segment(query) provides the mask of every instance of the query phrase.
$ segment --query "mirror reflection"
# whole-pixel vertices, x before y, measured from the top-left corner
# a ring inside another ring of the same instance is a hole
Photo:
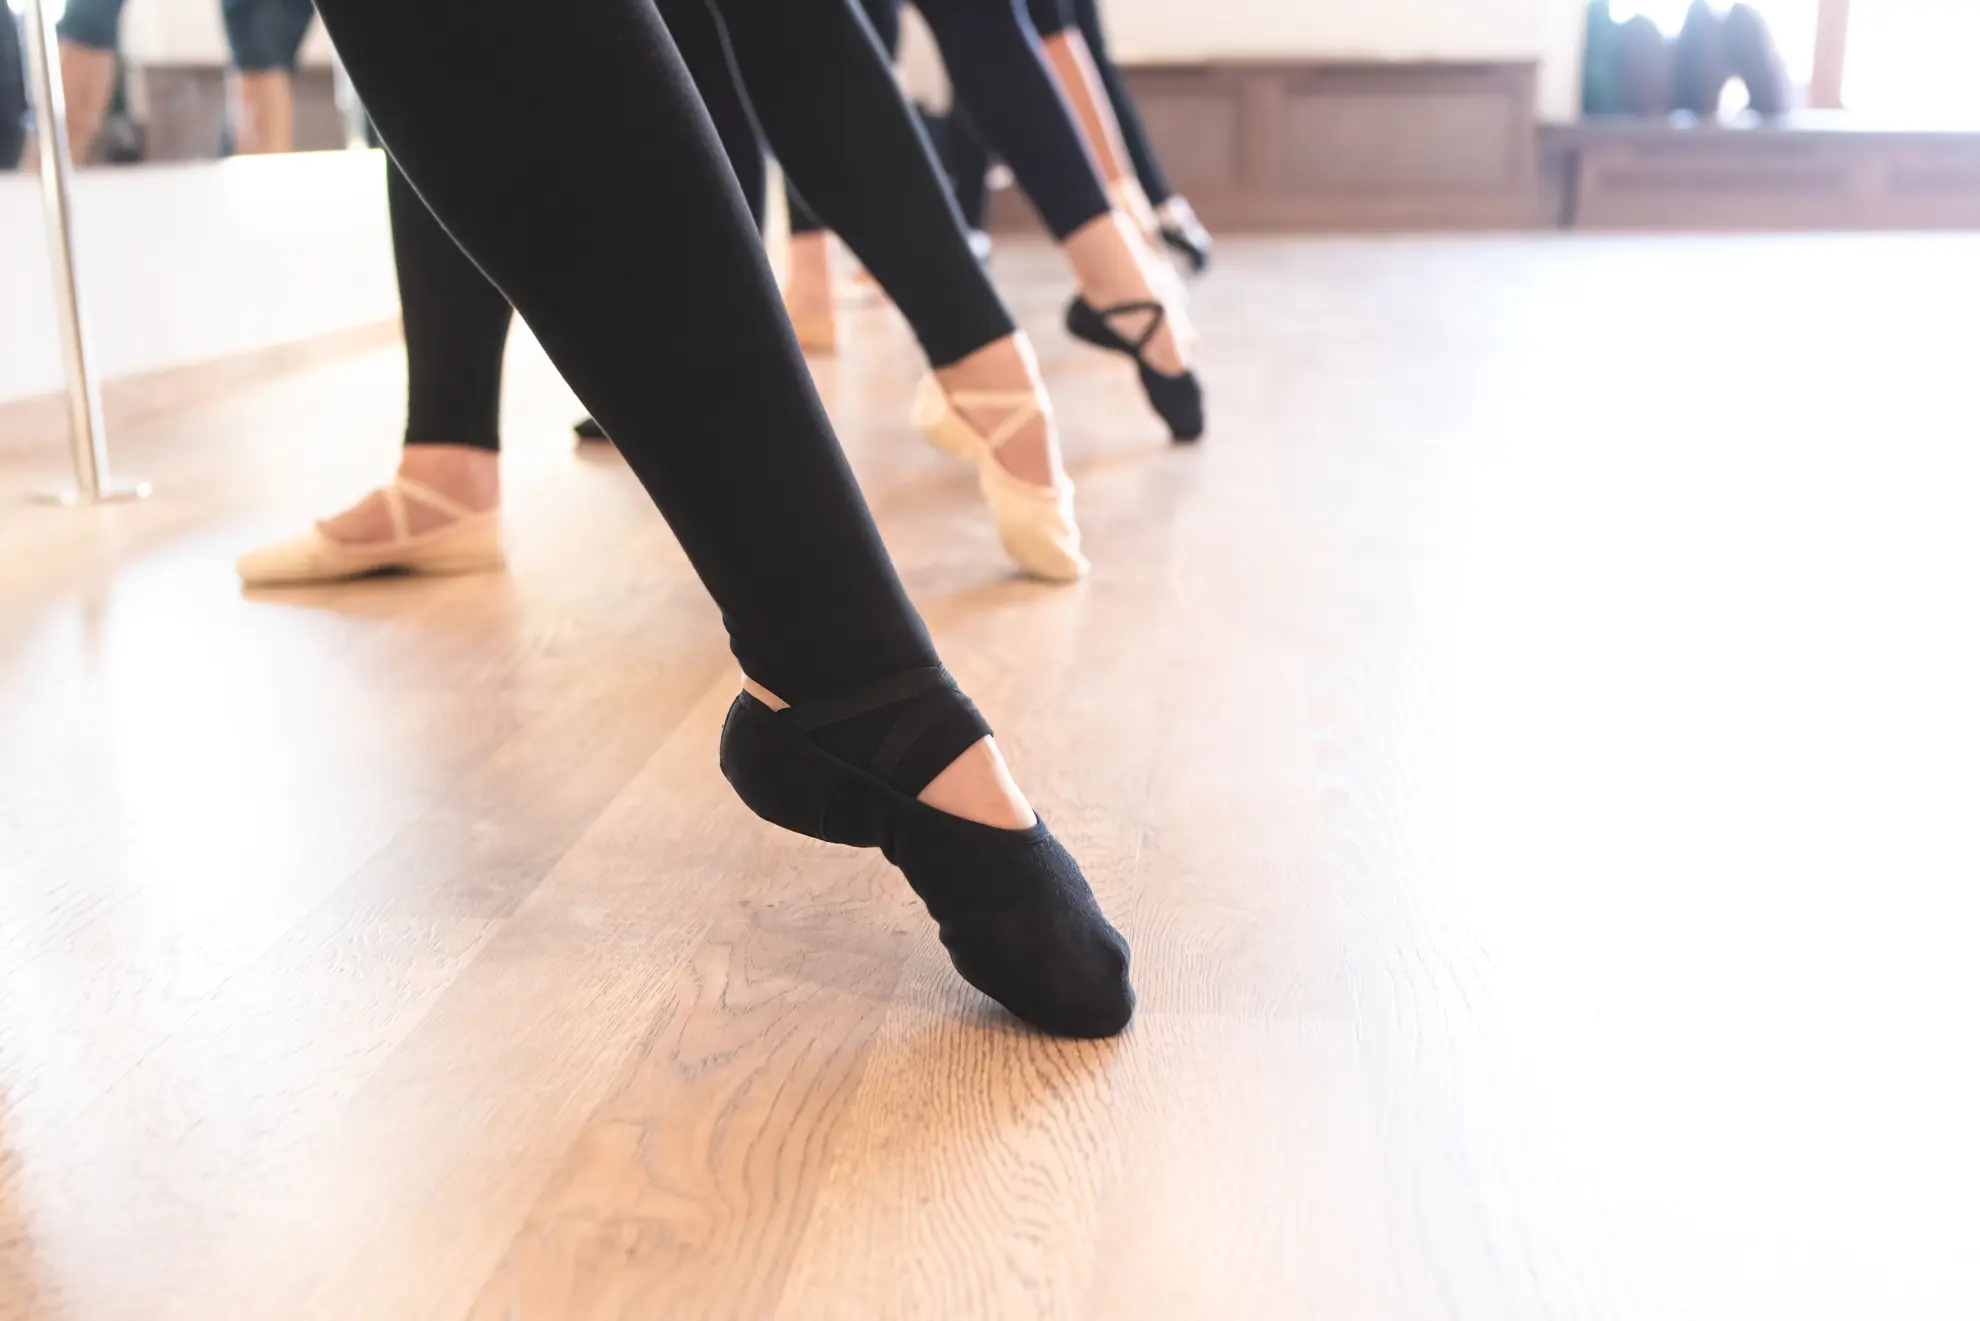
[[[44,11],[57,33],[72,158],[79,166],[115,165],[339,148],[345,145],[345,121],[339,110],[333,53],[309,0],[46,0]],[[32,104],[21,73],[22,0],[10,0],[6,56],[0,78],[0,110],[7,124],[0,141],[0,166],[34,168]]]
[[[13,169],[19,160],[25,143],[29,114],[19,14],[9,5],[0,8],[0,170]]]

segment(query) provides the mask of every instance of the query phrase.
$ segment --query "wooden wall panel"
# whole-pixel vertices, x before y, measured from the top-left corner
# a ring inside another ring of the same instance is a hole
[[[1295,93],[1288,98],[1283,178],[1291,188],[1306,192],[1347,190],[1434,191],[1455,189],[1501,190],[1517,178],[1502,98],[1486,91],[1425,97],[1391,93],[1342,93],[1325,91]]]
[[[1666,125],[1592,124],[1547,131],[1574,155],[1573,181],[1564,198],[1561,224],[1585,229],[1787,230],[1965,228],[1980,226],[1980,133],[1907,133],[1857,130],[1845,119],[1816,116],[1783,128],[1674,128]]]
[[[1198,91],[1183,90],[1146,101],[1141,107],[1143,121],[1152,139],[1160,144],[1161,161],[1175,186],[1188,194],[1230,191],[1239,185],[1243,158],[1243,110],[1241,99],[1230,86],[1207,85]]]
[[[1138,67],[1127,71],[1137,103],[1172,180],[1210,225],[1226,230],[1488,227],[1530,227],[1541,222],[1533,140],[1536,69],[1531,62],[1508,63],[1244,63]],[[1001,197],[991,220],[997,226],[1035,224],[1026,207]]]

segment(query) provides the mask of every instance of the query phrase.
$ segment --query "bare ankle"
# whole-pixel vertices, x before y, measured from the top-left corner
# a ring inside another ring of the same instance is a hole
[[[1036,824],[1037,818],[1010,773],[993,738],[987,736],[969,748],[930,782],[918,795],[919,801],[945,813],[1002,829],[1023,830]]]
[[[789,704],[756,681],[745,675],[742,681],[743,689],[772,710],[782,710],[787,708]]]
[[[431,501],[408,495],[400,498],[401,517],[395,517],[384,491],[373,491],[349,508],[321,522],[322,531],[335,541],[357,545],[431,533],[458,519],[462,510],[478,515],[500,507],[500,466],[497,452],[472,446],[416,444],[405,446],[397,476],[425,487],[459,509],[435,508]]]
[[[475,446],[421,443],[407,445],[403,451],[397,475],[423,484],[474,512],[484,512],[500,504],[500,457],[495,451]]]
[[[833,298],[831,267],[830,236],[822,231],[792,236],[789,245],[789,263],[784,289],[786,301],[793,311],[822,313],[830,310]]]

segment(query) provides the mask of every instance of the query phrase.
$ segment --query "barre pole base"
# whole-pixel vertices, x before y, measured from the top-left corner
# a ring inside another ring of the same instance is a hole
[[[28,498],[35,504],[73,508],[97,505],[135,503],[151,496],[154,490],[149,482],[139,481],[126,484],[117,484],[93,494],[78,490],[48,490],[35,492]]]

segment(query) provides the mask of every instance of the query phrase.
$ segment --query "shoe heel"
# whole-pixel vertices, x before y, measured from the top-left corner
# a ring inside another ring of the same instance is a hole
[[[1065,328],[1070,335],[1095,347],[1111,351],[1132,354],[1132,349],[1082,296],[1067,305],[1064,322]]]
[[[866,795],[837,765],[748,693],[741,693],[732,704],[722,730],[719,759],[722,772],[744,803],[760,818],[788,830],[815,839],[861,847],[877,847],[881,840],[871,812],[858,810]]]
[[[918,383],[911,411],[912,423],[932,446],[954,458],[974,463],[980,445],[966,423],[954,413],[938,382],[929,374]]]

